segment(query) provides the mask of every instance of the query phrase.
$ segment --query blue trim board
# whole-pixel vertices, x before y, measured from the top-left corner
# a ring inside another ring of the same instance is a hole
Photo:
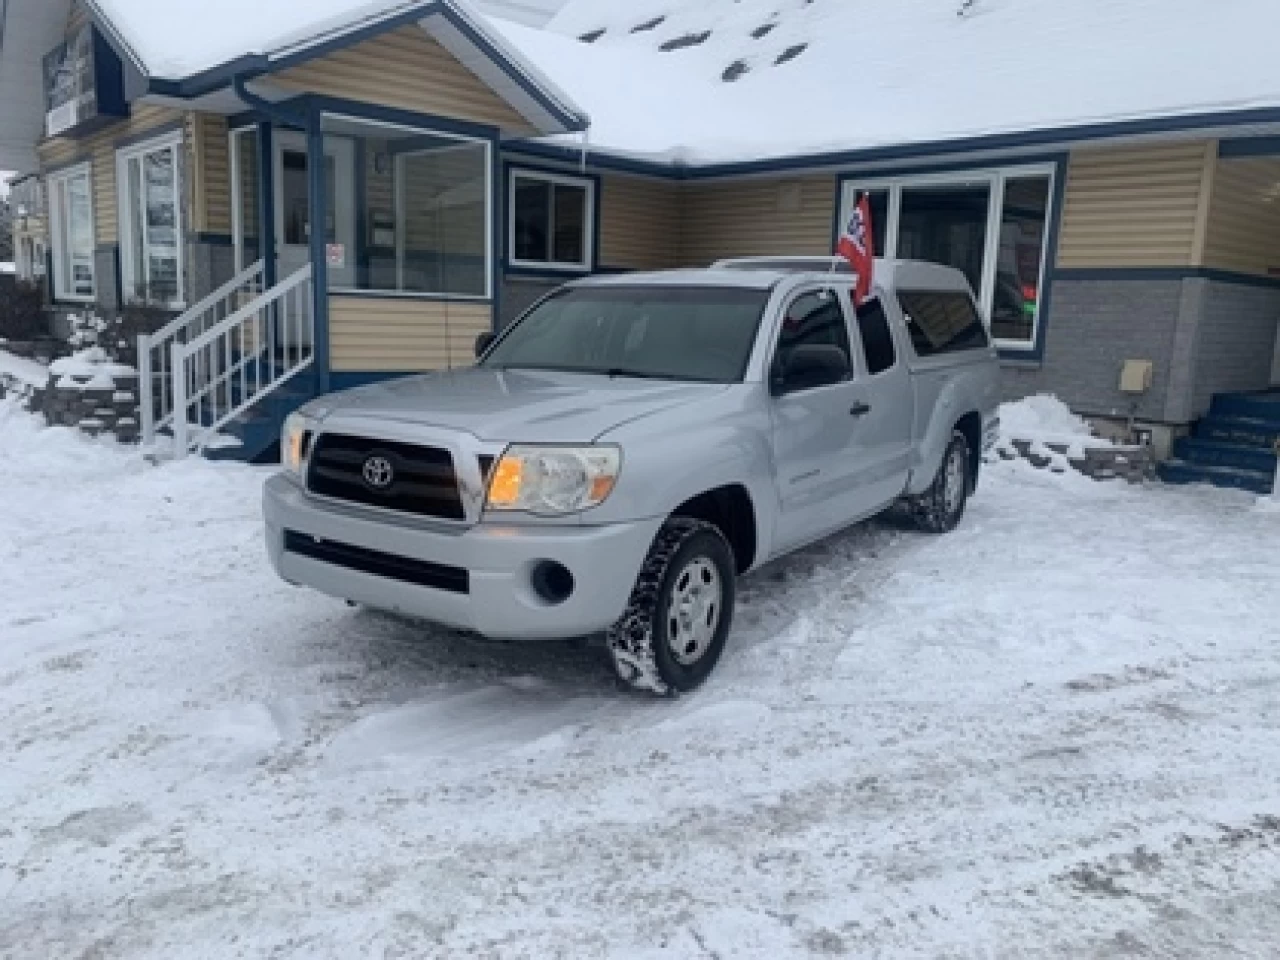
[[[197,243],[211,246],[230,247],[234,247],[234,240],[231,235],[211,232],[196,232],[190,236]]]
[[[367,187],[367,171],[366,138],[356,136],[353,140],[354,192],[354,215],[355,221],[354,256],[357,287],[368,286],[370,269],[367,247],[369,221]]]
[[[324,137],[321,127],[321,117],[318,110],[312,114],[307,138],[311,228],[310,235],[310,251],[313,268],[313,313],[314,373],[317,393],[322,394],[329,392],[329,331],[326,246],[327,240],[327,191]]]
[[[371,384],[408,377],[421,375],[424,371],[399,371],[393,372],[371,371],[335,371],[330,373],[330,392],[337,392]]]
[[[258,157],[259,255],[264,261],[264,285],[267,290],[275,286],[277,274],[274,197],[274,163],[273,128],[269,122],[259,122],[257,135]]]
[[[1271,136],[1223,140],[1219,142],[1218,154],[1219,158],[1243,158],[1265,156],[1280,156],[1280,136]]]
[[[1065,199],[1069,160],[1069,155],[1063,153],[1057,160],[1047,245],[1044,254],[1043,281],[1038,292],[1041,299],[1038,307],[1035,340],[1031,350],[1003,350],[999,353],[1005,357],[1042,361],[1044,356],[1046,335],[1052,312],[1053,284],[1052,280],[1057,270],[1058,253]]]
[[[491,209],[490,267],[488,280],[492,299],[491,312],[491,331],[496,334],[501,329],[501,303],[505,246],[502,233],[505,215],[506,190],[503,175],[503,164],[498,143],[492,141],[489,146]]]
[[[504,204],[510,196],[510,189],[513,176],[521,172],[553,175],[590,182],[593,186],[592,195],[592,208],[589,212],[592,228],[592,243],[586,268],[562,268],[512,265],[511,234],[514,227],[514,210],[508,211],[502,223],[501,242],[499,247],[502,272],[506,275],[568,280],[598,272],[600,263],[601,215],[603,192],[604,187],[602,177],[596,172],[582,172],[519,162],[512,162],[504,158],[502,162],[501,188]]]
[[[1205,279],[1216,282],[1267,288],[1280,288],[1280,277],[1267,277],[1214,268],[1198,267],[1122,267],[1118,268],[1079,268],[1057,269],[1053,271],[1052,279],[1066,281],[1090,281],[1113,282],[1138,281],[1162,281],[1179,282],[1186,279]]]
[[[343,287],[328,290],[328,297],[335,299],[346,298],[350,299],[391,300],[434,302],[441,302],[476,305],[490,305],[493,301],[487,297],[469,296],[445,293],[421,293],[397,291],[352,289]]]

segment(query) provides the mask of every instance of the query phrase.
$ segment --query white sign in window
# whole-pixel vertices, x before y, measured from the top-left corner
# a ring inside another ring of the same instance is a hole
[[[175,133],[165,138],[120,151],[118,155],[121,261],[124,299],[172,307],[180,306],[184,302],[182,209],[179,176],[181,133]]]
[[[94,254],[94,230],[90,164],[85,164],[49,176],[51,227],[53,250],[54,293],[57,299],[91,302],[95,295]]]
[[[594,184],[590,179],[522,170],[512,172],[510,188],[510,227],[509,246],[511,265],[519,267],[586,271],[592,268]]]

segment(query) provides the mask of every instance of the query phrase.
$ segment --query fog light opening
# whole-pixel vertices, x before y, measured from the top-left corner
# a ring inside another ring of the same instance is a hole
[[[571,596],[575,586],[574,579],[568,568],[558,562],[545,560],[535,563],[531,575],[531,585],[536,595],[547,604],[556,605],[563,603]]]

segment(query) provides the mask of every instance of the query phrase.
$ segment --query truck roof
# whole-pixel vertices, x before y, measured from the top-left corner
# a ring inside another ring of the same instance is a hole
[[[686,268],[589,276],[572,282],[571,286],[616,286],[663,285],[716,286],[767,290],[784,279],[798,279],[852,285],[854,277],[847,261],[839,257],[761,257],[723,260],[705,268]],[[882,289],[970,290],[966,277],[957,269],[929,262],[891,258],[876,258],[874,279],[875,287]]]

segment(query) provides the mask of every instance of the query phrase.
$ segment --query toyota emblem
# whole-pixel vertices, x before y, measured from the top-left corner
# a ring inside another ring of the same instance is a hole
[[[374,455],[369,457],[363,462],[362,473],[364,481],[371,489],[381,492],[389,488],[394,479],[394,470],[390,461],[386,456]]]

